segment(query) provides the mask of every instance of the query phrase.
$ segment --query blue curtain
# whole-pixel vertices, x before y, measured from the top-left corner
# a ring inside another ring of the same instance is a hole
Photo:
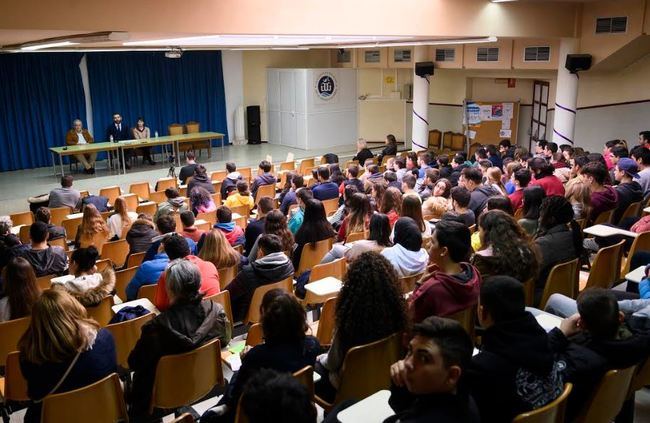
[[[48,147],[65,145],[65,132],[71,128],[72,119],[85,118],[86,110],[79,66],[82,55],[77,53],[22,53],[18,54],[0,54],[0,171],[39,167],[52,165]]]
[[[120,113],[125,123],[133,127],[138,117],[143,116],[153,138],[155,130],[162,136],[168,134],[168,125],[174,123],[184,124],[190,121],[200,122],[200,131],[214,131],[226,134],[227,140],[227,124],[221,55],[220,51],[193,51],[184,53],[181,59],[167,59],[162,52],[135,52],[91,53],[87,54],[87,62],[91,95],[93,107],[93,120],[96,140],[106,140],[106,129],[112,122],[112,113]]]

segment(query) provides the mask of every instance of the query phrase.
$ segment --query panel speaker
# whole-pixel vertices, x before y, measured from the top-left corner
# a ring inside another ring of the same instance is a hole
[[[434,75],[434,63],[432,62],[419,62],[415,63],[415,72],[417,76],[424,77]]]
[[[565,68],[572,73],[576,73],[581,71],[585,71],[590,69],[592,62],[592,56],[589,54],[569,54],[566,58]]]
[[[261,144],[261,131],[260,106],[256,105],[254,106],[248,106],[246,110],[247,124],[248,144]]]

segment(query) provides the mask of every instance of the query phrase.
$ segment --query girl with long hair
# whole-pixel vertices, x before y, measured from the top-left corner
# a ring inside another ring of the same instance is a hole
[[[580,177],[576,177],[568,181],[565,188],[566,190],[565,197],[570,203],[574,212],[574,219],[586,219],[589,215],[591,211],[591,187]]]
[[[350,197],[348,203],[349,210],[338,231],[338,241],[343,242],[349,234],[357,232],[365,232],[368,228],[371,211],[370,202],[368,198],[365,194],[357,192]]]
[[[258,242],[260,237],[264,234],[270,234],[277,235],[282,240],[283,250],[288,257],[291,258],[295,243],[294,236],[288,228],[286,216],[281,211],[274,209],[266,215],[264,225],[264,232],[256,240],[248,256],[249,263],[256,260],[258,256],[259,248]]]
[[[400,216],[401,212],[402,198],[402,193],[398,189],[393,187],[388,187],[383,196],[381,204],[380,212],[387,215],[389,219],[391,226],[392,227]]]
[[[401,217],[394,226],[393,246],[383,250],[381,254],[389,260],[395,269],[399,277],[405,277],[414,275],[422,272],[426,269],[429,257],[426,251],[422,246],[423,242],[420,229],[414,220],[409,217]]]
[[[9,261],[8,265],[3,268],[3,277],[4,283],[3,288],[5,296],[0,299],[0,322],[21,318],[30,315],[32,307],[36,302],[40,296],[40,292],[36,282],[36,277],[33,268],[29,262],[23,258],[19,257],[15,257]]]
[[[93,245],[100,250],[102,245],[110,239],[110,230],[101,214],[93,204],[88,204],[84,207],[82,221],[78,229],[75,244],[75,248],[83,248]]]
[[[303,223],[296,233],[295,237],[296,247],[293,254],[292,261],[295,269],[298,269],[303,248],[307,243],[314,243],[323,240],[335,237],[336,234],[331,225],[327,220],[325,210],[322,202],[316,199],[311,199],[306,202],[305,207]]]
[[[518,222],[530,236],[534,236],[537,231],[541,204],[546,195],[543,189],[539,186],[529,186],[522,191],[524,191],[523,202],[523,218],[518,220]]]
[[[381,212],[381,207],[383,199],[384,194],[386,190],[386,185],[381,183],[372,183],[370,191],[371,197],[370,199],[371,203],[371,207],[373,212]]]
[[[496,167],[490,167],[487,171],[487,182],[486,184],[491,186],[500,193],[501,196],[507,197],[507,191],[502,179],[503,176],[500,168]]]
[[[348,262],[352,261],[361,254],[368,251],[375,251],[380,252],[385,248],[393,245],[390,239],[391,229],[387,215],[379,213],[373,213],[370,218],[368,238],[349,243],[345,242],[341,243],[335,243],[332,248],[325,256],[320,264],[331,262],[340,258],[345,257]]]
[[[198,186],[194,187],[190,193],[190,200],[191,208],[195,216],[201,213],[207,213],[211,212],[216,211],[217,208],[212,198],[210,193],[202,187]]]
[[[217,269],[228,268],[240,264],[241,260],[241,255],[229,243],[222,231],[213,229],[205,234],[203,241],[202,247],[198,254],[198,257],[205,261],[213,263]]]
[[[402,210],[401,217],[409,217],[413,219],[420,229],[423,236],[431,236],[432,228],[430,223],[423,218],[422,207],[418,198],[414,196],[405,196],[402,201]]]
[[[126,200],[119,196],[115,201],[113,214],[109,217],[107,223],[109,228],[111,241],[124,238],[129,230],[132,224],[137,218],[137,213],[131,212],[128,211]]]

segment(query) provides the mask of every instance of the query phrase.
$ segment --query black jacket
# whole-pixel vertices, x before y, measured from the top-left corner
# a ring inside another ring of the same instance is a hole
[[[446,165],[448,166],[441,166],[439,167],[440,173],[440,178],[450,178],[453,172],[451,165]]]
[[[205,189],[210,193],[213,194],[216,192],[213,185],[211,181],[207,175],[194,175],[192,179],[188,184],[187,189],[187,195],[190,196],[192,189],[199,186]]]
[[[397,154],[397,145],[387,145],[381,152],[377,157],[378,157],[378,163],[380,166],[384,156],[393,156]]]
[[[612,221],[614,224],[618,224],[622,216],[630,204],[644,200],[643,199],[643,190],[640,184],[636,181],[631,181],[633,182],[619,184],[614,187],[618,195],[618,204],[613,216]]]
[[[230,323],[221,305],[209,300],[186,302],[172,304],[168,310],[160,314],[142,327],[140,338],[128,359],[130,369],[134,371],[131,403],[135,415],[145,415],[148,411],[157,364],[161,357],[168,355],[177,354],[193,350],[215,338],[219,338],[223,348],[230,341],[231,335]]]
[[[273,283],[278,282],[294,274],[294,268],[289,258],[283,253],[274,253],[263,257],[248,264],[244,265],[233,281],[224,288],[230,292],[233,319],[237,322],[242,320],[245,316],[248,310],[255,289],[260,286]]]
[[[152,239],[158,235],[157,231],[152,226],[151,222],[144,220],[136,220],[132,225],[126,235],[126,240],[130,247],[129,253],[132,254],[140,252],[146,252],[152,243]]]
[[[113,122],[108,127],[106,131],[106,141],[110,141],[110,136],[113,136],[113,140],[116,141],[129,140],[133,138],[132,133],[128,125],[123,122],[121,124],[121,130],[119,130]]]
[[[50,223],[49,225],[48,223],[48,232],[49,236],[48,241],[56,240],[57,239],[66,237],[66,233],[65,229],[61,226],[57,226]]]
[[[472,191],[470,201],[468,208],[472,210],[477,218],[485,208],[487,204],[488,199],[493,196],[500,195],[492,186],[481,185]]]
[[[384,423],[427,423],[431,422],[442,423],[477,423],[481,421],[476,405],[470,396],[466,394],[436,394],[417,396],[413,395],[405,388],[400,388],[392,386],[389,404],[396,414],[384,420]]]
[[[555,265],[572,260],[578,257],[574,244],[572,230],[566,225],[556,225],[548,230],[541,236],[534,240],[541,254],[541,258],[539,274],[535,284],[535,305],[538,305],[551,269]]]
[[[257,239],[260,235],[264,233],[265,219],[263,216],[263,218],[250,221],[247,226],[245,230],[245,243],[244,248],[245,254],[251,253],[250,252]]]
[[[183,185],[186,184],[186,180],[190,177],[194,175],[194,170],[199,165],[195,163],[193,164],[189,164],[182,167],[179,173],[178,177]]]
[[[481,414],[481,420],[485,422],[510,422],[518,414],[538,408],[550,402],[560,395],[563,389],[562,364],[555,361],[554,353],[549,347],[547,334],[530,313],[524,312],[516,319],[498,323],[486,329],[482,339],[483,343],[480,353],[473,357],[467,373],[467,380],[470,392],[477,404]]]
[[[465,164],[461,164],[454,169],[453,167],[448,178],[452,185],[452,186],[456,186],[458,185],[458,181],[460,177],[462,170],[468,167],[470,167],[469,166]]]
[[[360,166],[364,167],[366,159],[372,159],[374,156],[372,152],[367,148],[364,148],[355,155],[352,159],[353,160],[358,160]]]

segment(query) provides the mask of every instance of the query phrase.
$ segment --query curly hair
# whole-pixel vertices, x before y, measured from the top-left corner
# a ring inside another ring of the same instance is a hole
[[[212,198],[209,192],[205,188],[197,186],[198,187],[194,187],[190,193],[190,201],[193,209],[195,209],[202,205],[206,206],[211,202]]]
[[[539,265],[538,250],[525,231],[512,216],[501,210],[492,210],[480,215],[479,226],[482,231],[482,246],[492,247],[492,256],[475,255],[473,260],[479,269],[482,276],[501,275],[511,276],[523,282],[537,276]]]
[[[294,242],[294,237],[290,230],[288,229],[286,216],[278,209],[274,209],[265,216],[264,233],[277,235],[282,241],[283,251],[290,252],[293,250]]]
[[[363,253],[354,261],[350,265],[338,298],[335,315],[336,335],[339,341],[342,357],[352,347],[376,341],[397,332],[406,331],[408,323],[406,312],[406,304],[398,284],[397,275],[391,263],[379,253],[371,251]]]

